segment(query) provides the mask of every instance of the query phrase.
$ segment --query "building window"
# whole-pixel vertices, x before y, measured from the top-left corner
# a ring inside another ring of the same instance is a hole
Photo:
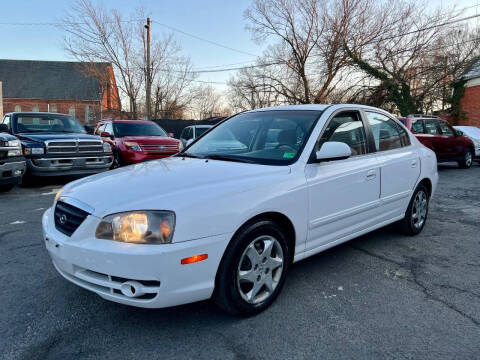
[[[57,108],[55,104],[52,104],[50,107],[50,112],[57,112]]]
[[[20,105],[16,105],[14,111],[17,112],[21,112],[22,110],[21,111],[21,106]]]
[[[75,117],[75,108],[74,106],[70,106],[69,109],[69,114],[74,117]]]
[[[33,113],[34,112],[38,112],[39,110],[39,106],[38,105],[34,105],[32,108]]]

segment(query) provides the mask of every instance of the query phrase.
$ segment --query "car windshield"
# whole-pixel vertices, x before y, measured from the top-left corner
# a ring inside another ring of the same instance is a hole
[[[47,115],[49,114],[43,115],[34,114],[30,115],[18,115],[16,119],[16,129],[18,133],[53,133],[51,132],[60,133],[86,133],[85,129],[80,124],[75,118],[69,116]]]
[[[203,134],[208,130],[210,129],[210,127],[206,128],[207,127],[197,127],[195,131],[196,131],[196,137],[199,137]]]
[[[297,160],[314,125],[321,114],[321,111],[258,111],[239,114],[220,124],[185,150],[183,154],[187,156],[254,163],[270,165],[286,165],[291,164]]]
[[[154,123],[145,123],[141,122],[137,123],[130,123],[124,122],[126,123],[114,123],[114,132],[117,137],[134,136],[164,136],[164,137],[168,136],[164,130],[158,125]]]

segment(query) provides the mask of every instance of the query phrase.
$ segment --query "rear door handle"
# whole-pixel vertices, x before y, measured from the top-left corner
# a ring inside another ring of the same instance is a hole
[[[416,160],[412,160],[411,165],[412,168],[415,168],[417,164],[417,160],[415,159]]]
[[[372,180],[376,178],[376,170],[370,170],[367,172],[366,179],[368,180]]]

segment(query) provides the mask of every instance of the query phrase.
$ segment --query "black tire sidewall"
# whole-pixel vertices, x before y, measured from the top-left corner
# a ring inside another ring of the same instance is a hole
[[[415,190],[411,198],[406,214],[404,221],[405,231],[411,235],[416,235],[420,233],[424,228],[428,218],[430,197],[428,189],[422,184],[419,184]],[[427,207],[424,222],[420,228],[415,228],[412,223],[412,210],[414,201],[416,196],[421,190],[425,193],[427,200]]]
[[[232,240],[221,263],[218,281],[218,289],[226,302],[234,313],[246,316],[255,314],[264,310],[274,301],[282,289],[289,269],[291,255],[287,240],[280,227],[269,220],[262,220],[247,226],[236,235]],[[237,287],[237,271],[242,254],[250,243],[256,238],[263,235],[270,235],[277,239],[282,248],[284,260],[282,275],[279,282],[272,295],[264,301],[257,304],[249,304],[242,298]]]
[[[470,150],[472,149],[466,149],[463,155],[463,159],[460,162],[460,167],[466,169],[470,168],[473,164],[474,160],[474,153]],[[471,161],[469,165],[468,165],[466,161],[466,157],[467,153],[470,153],[471,155]]]

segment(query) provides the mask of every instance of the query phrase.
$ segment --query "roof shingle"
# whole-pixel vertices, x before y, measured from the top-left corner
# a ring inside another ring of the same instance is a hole
[[[85,63],[77,62],[44,61],[26,60],[4,60],[0,59],[0,81],[3,82],[3,98],[39,99],[72,100],[97,100],[101,97],[99,80],[94,76],[86,76]],[[95,63],[96,66],[107,67],[112,66],[108,63]]]

